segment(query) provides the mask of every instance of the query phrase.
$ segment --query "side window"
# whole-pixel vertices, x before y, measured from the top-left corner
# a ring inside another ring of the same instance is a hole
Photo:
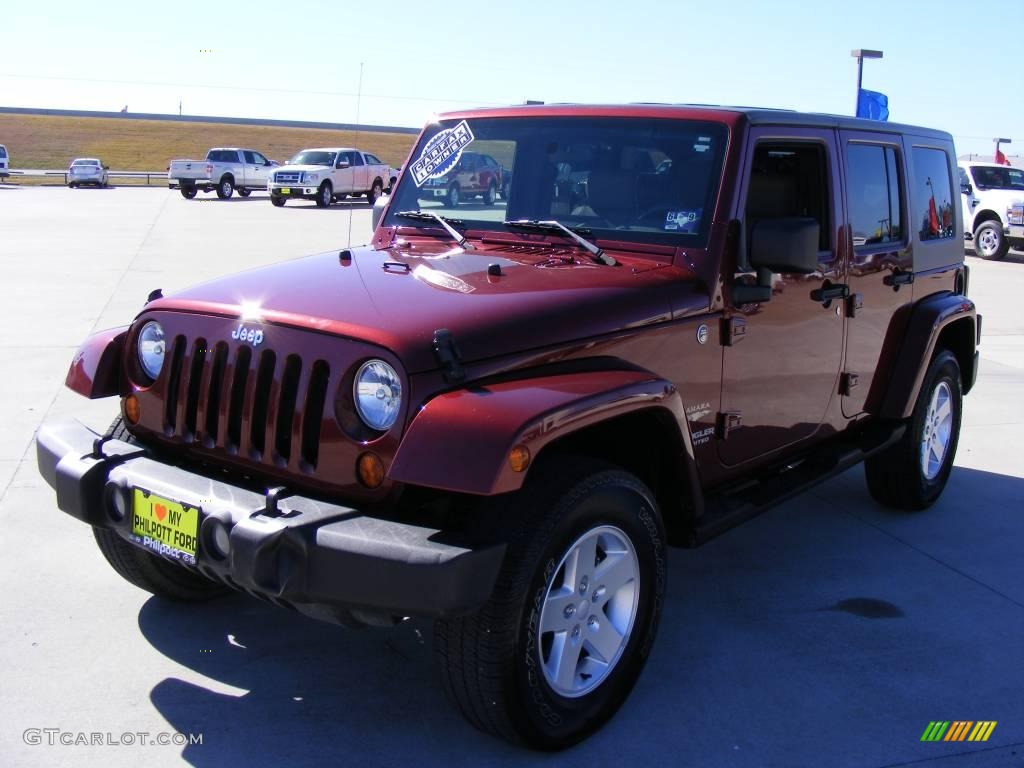
[[[346,153],[350,160],[351,166],[363,166],[364,164],[361,153],[353,151],[353,152]]]
[[[927,241],[954,237],[955,232],[954,209],[947,153],[941,149],[914,147],[911,152],[914,171],[914,186],[912,193],[915,215],[914,226],[918,228],[920,240]]]
[[[7,152],[5,147],[4,146],[0,146],[0,158],[6,158],[7,156]]]
[[[375,165],[379,165],[383,164],[377,157],[373,155],[367,154],[366,159],[369,164]]]
[[[893,148],[878,145],[858,144],[849,144],[847,148],[848,171],[847,190],[850,223],[855,247],[901,242],[903,238],[901,185],[896,152]]]
[[[249,151],[244,151],[244,156],[246,164],[257,164],[256,153]]]
[[[808,217],[816,219],[820,225],[819,250],[831,250],[831,228],[825,151],[823,146],[815,143],[759,143],[755,149],[751,170],[745,210],[745,222],[748,247],[750,242],[750,233],[757,222],[764,219],[794,217]]]
[[[969,178],[966,172],[963,168],[958,166],[958,172],[959,182],[962,188],[964,184],[969,184],[970,182]]]

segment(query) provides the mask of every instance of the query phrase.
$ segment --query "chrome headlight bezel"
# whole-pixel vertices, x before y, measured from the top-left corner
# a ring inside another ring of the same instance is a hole
[[[396,370],[386,361],[379,359],[371,359],[363,363],[358,369],[353,381],[353,400],[358,417],[367,427],[378,432],[385,432],[393,427],[401,413],[403,392],[401,380]]]
[[[139,331],[136,344],[137,356],[142,371],[151,381],[156,381],[162,370],[166,356],[166,343],[164,331],[160,323],[154,320],[149,320],[144,323]]]
[[[319,179],[319,174],[315,172],[307,172],[305,171],[300,173],[300,183],[316,183]]]

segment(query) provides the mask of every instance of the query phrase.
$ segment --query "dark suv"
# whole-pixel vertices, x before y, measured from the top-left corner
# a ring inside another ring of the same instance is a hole
[[[863,460],[870,494],[896,510],[921,510],[936,501],[952,471],[964,395],[976,381],[980,322],[968,293],[953,142],[944,132],[840,117],[757,110],[671,106],[531,106],[450,114],[425,128],[368,244],[251,271],[163,297],[156,291],[132,323],[88,338],[73,360],[66,384],[88,398],[120,397],[122,416],[101,436],[74,422],[47,423],[38,434],[38,463],[62,510],[90,524],[103,555],[126,580],[169,600],[206,600],[233,588],[318,618],[353,625],[387,625],[412,615],[435,619],[435,653],[451,698],[475,727],[543,750],[566,747],[600,727],[626,699],[652,647],[667,586],[667,545],[693,546]],[[513,173],[508,199],[472,207],[423,196],[433,180],[446,180],[467,156],[499,158]]]

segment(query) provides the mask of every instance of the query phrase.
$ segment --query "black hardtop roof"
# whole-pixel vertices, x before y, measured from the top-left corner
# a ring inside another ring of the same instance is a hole
[[[919,126],[859,118],[849,116],[760,107],[704,104],[642,102],[644,103],[610,104],[559,103],[512,105],[507,107],[474,109],[474,113],[486,114],[491,111],[505,111],[509,110],[539,112],[562,110],[568,107],[595,109],[605,108],[619,110],[631,108],[672,111],[706,111],[710,113],[730,112],[743,114],[751,125],[766,125],[820,127],[864,131],[878,133],[907,134],[943,140],[952,142],[952,135],[945,131]]]

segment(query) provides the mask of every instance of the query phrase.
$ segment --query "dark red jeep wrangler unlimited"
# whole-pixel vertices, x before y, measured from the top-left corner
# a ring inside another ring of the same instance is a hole
[[[120,397],[122,415],[104,436],[75,423],[47,423],[38,434],[38,462],[62,510],[91,525],[102,553],[126,580],[169,600],[203,600],[233,588],[309,615],[350,625],[387,625],[410,616],[434,617],[436,656],[452,699],[475,727],[541,749],[565,748],[600,727],[627,698],[652,647],[667,584],[666,545],[695,545],[797,492],[863,461],[870,493],[884,505],[915,511],[935,502],[951,474],[964,395],[975,382],[980,321],[968,296],[954,147],[948,134],[922,128],[780,111],[674,106],[530,106],[452,114],[426,126],[391,197],[382,199],[372,243],[247,272],[165,297],[155,292],[132,324],[91,337],[75,356],[66,384],[88,398]],[[456,209],[422,192],[430,180],[445,177],[469,148],[514,172],[508,198]]]

